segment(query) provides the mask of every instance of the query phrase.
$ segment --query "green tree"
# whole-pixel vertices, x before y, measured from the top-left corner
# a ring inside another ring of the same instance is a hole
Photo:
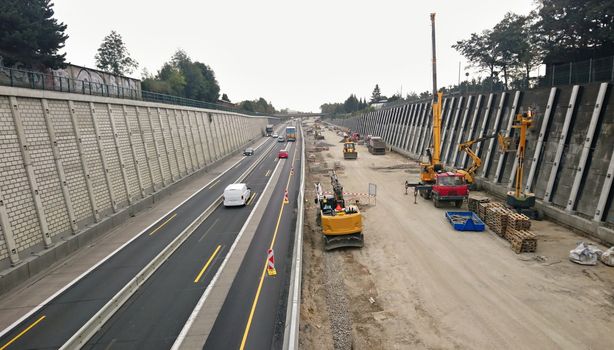
[[[102,70],[117,75],[131,74],[138,67],[138,63],[130,57],[130,55],[120,34],[113,30],[109,35],[105,36],[95,56],[96,64],[97,67]]]
[[[394,94],[389,98],[386,100],[389,102],[397,101],[402,99],[400,95],[401,94]]]
[[[495,77],[495,71],[498,65],[498,48],[495,41],[493,39],[492,30],[485,30],[481,33],[472,33],[468,39],[462,40],[451,46],[455,49],[468,60],[473,67],[481,71],[488,71],[490,77]]]
[[[220,87],[211,68],[203,63],[196,61],[192,61],[188,55],[182,50],[178,50],[172,57],[170,61],[164,64],[162,68],[155,77],[151,77],[142,81],[142,88],[145,90],[176,95],[182,97],[209,102],[217,102],[219,98]]]
[[[54,69],[65,66],[65,53],[59,55],[58,51],[63,48],[68,37],[65,33],[67,26],[54,18],[53,5],[50,0],[31,0],[27,1],[19,0],[1,0],[0,5],[0,60],[6,66],[23,65],[28,68],[39,69],[49,68]]]
[[[320,106],[321,113],[329,114],[334,115],[347,113],[346,112],[342,103],[326,103]]]
[[[238,104],[240,108],[247,111],[260,113],[265,114],[273,114],[277,112],[273,105],[264,98],[260,97],[259,99],[251,101],[247,100],[243,101]]]
[[[545,51],[545,63],[558,63],[614,55],[614,6],[614,2],[610,0],[538,0],[537,21],[536,28],[539,33],[542,47]]]
[[[419,95],[415,92],[411,91],[413,92],[408,93],[406,96],[405,100],[409,102],[418,101],[420,99]]]
[[[343,105],[344,107],[345,112],[350,113],[351,113],[360,109],[358,100],[354,94],[351,94],[345,101]]]
[[[376,103],[382,99],[380,89],[377,83],[372,93],[371,99],[371,103]]]
[[[229,98],[226,93],[223,93],[221,99],[223,101],[231,103],[229,102],[231,102]]]

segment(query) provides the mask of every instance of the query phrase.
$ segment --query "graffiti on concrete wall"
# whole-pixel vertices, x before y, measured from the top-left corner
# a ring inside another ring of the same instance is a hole
[[[9,68],[0,65],[0,84],[19,87],[26,87],[30,88],[89,94],[108,96],[130,96],[137,98],[141,96],[141,89],[140,80],[123,76],[118,76],[105,72],[94,69],[69,64],[64,68],[43,72],[35,72]]]

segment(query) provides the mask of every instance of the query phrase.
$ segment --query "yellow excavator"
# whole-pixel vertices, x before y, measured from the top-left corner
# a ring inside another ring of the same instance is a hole
[[[344,159],[357,159],[358,155],[355,144],[349,137],[345,139],[343,149],[343,155]]]
[[[331,175],[331,185],[333,190],[332,195],[325,194],[320,183],[315,185],[316,193],[316,197],[315,202],[318,206],[318,211],[317,222],[321,226],[325,244],[325,250],[331,250],[344,247],[363,247],[364,243],[364,238],[362,232],[362,216],[357,206],[346,203],[343,194],[343,189],[334,170]]]
[[[472,149],[473,145],[495,137],[498,139],[499,146],[504,147],[505,140],[501,134],[494,134],[472,140],[459,144],[459,150],[465,152],[469,156],[472,161],[471,165],[466,169],[457,169],[456,173],[463,175],[467,183],[470,185],[474,184],[475,180],[474,176],[476,171],[480,167],[482,163],[481,159]]]

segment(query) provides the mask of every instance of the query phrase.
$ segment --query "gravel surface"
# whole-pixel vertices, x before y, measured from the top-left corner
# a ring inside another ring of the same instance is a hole
[[[578,241],[587,239],[549,221],[533,222],[532,227],[538,238],[537,252],[533,254],[515,254],[507,241],[488,230],[484,232],[454,232],[443,213],[451,208],[434,208],[431,202],[418,198],[415,205],[413,196],[404,194],[404,182],[418,180],[417,164],[391,152],[383,156],[372,156],[363,145],[358,147],[359,160],[343,161],[340,144],[318,154],[320,160],[332,155],[332,161],[340,161],[346,171],[338,174],[346,192],[366,192],[369,182],[378,184],[377,204],[362,208],[365,241],[363,249],[323,252],[322,237],[315,228],[315,210],[312,197],[307,199],[311,206],[306,221],[304,253],[300,349],[332,349],[349,343],[340,343],[338,339],[349,339],[352,349],[611,349],[614,339],[614,269],[602,264],[589,267],[572,264],[567,257]],[[330,184],[326,174],[310,174],[312,180]],[[345,337],[348,323],[351,328],[351,337]],[[357,199],[366,204],[367,198],[349,198],[350,202]],[[336,137],[332,132],[326,131],[326,138]],[[307,182],[308,191],[313,188],[313,182]]]
[[[328,315],[330,320],[333,339],[333,343],[334,349],[343,350],[352,349],[352,321],[350,315],[348,304],[347,294],[342,275],[339,268],[344,263],[343,259],[340,255],[342,251],[327,252],[324,256],[326,301],[328,308]]]

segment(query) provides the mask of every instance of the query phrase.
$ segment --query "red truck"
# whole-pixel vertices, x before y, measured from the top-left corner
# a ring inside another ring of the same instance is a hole
[[[463,202],[468,196],[469,192],[467,183],[466,183],[463,175],[455,172],[444,172],[436,175],[436,183],[432,185],[431,196],[435,207],[440,207],[442,202],[453,202],[458,209],[462,206]]]

